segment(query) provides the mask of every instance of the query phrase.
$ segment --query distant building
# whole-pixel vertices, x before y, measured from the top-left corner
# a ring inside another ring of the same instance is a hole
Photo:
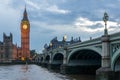
[[[4,32],[3,35],[3,42],[0,42],[0,61],[9,61],[13,60],[17,58],[17,52],[16,54],[17,50],[16,45],[13,44],[12,40],[13,38],[11,33],[10,32],[10,36],[7,36]],[[15,53],[15,51],[16,51],[16,52]]]
[[[30,37],[30,25],[27,14],[26,7],[23,14],[23,18],[22,18],[20,27],[21,33],[21,47],[18,47],[16,43],[16,45],[13,44],[13,37],[11,32],[10,35],[11,36],[7,36],[4,32],[3,35],[3,41],[4,42],[0,41],[0,62],[7,61],[17,60],[21,60],[24,59],[22,60],[30,59],[30,47],[29,49],[30,45],[29,47],[30,43],[29,45],[30,41],[29,43],[30,39],[29,41]]]
[[[64,47],[66,45],[73,44],[74,43],[81,42],[81,41],[80,37],[75,39],[74,40],[72,36],[70,41],[66,41],[66,36],[64,36],[62,41],[58,41],[57,37],[56,37],[51,40],[49,45],[45,44],[44,47],[45,50],[48,50],[58,48]]]
[[[29,47],[30,43],[30,39],[29,41],[30,37],[30,23],[27,15],[26,6],[23,14],[23,17],[21,21],[21,27],[20,25],[21,33],[21,50],[22,50],[21,54],[22,56],[21,57],[25,59],[30,59],[30,45]]]

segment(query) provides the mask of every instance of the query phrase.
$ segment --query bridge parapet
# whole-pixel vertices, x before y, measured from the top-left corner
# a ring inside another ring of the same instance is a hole
[[[89,40],[81,42],[75,43],[68,45],[67,44],[68,49],[80,47],[90,46],[95,45],[101,45],[102,41],[101,43],[101,37],[97,37],[99,38],[96,38]],[[116,43],[120,43],[120,36],[117,35],[120,35],[120,32],[117,33],[111,34],[109,35],[109,39],[111,43],[111,44]]]
[[[90,46],[95,45],[93,46],[98,45],[96,46],[101,45],[101,37],[96,38],[91,40],[89,40],[82,42],[80,42],[68,45],[68,47],[67,45],[68,49],[76,48],[80,47],[78,48],[83,47]]]
[[[120,35],[119,37],[120,33],[119,31],[118,33],[116,33],[109,35],[110,37],[110,41],[113,43],[120,42]]]
[[[64,50],[64,48],[63,47],[59,48],[53,49],[53,52],[60,52]]]

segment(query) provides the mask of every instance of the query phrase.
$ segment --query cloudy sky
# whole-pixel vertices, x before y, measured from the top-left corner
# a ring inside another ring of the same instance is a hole
[[[27,5],[27,9],[29,20],[31,25],[30,38],[30,47],[31,49],[35,49],[38,51],[36,52],[41,52],[43,48],[45,43],[49,43],[51,39],[57,36],[58,38],[58,40],[62,40],[62,38],[66,33],[67,37],[67,40],[70,40],[72,36],[75,38],[79,37],[80,36],[82,41],[87,40],[91,37],[96,38],[96,37],[100,37],[103,33],[104,26],[104,22],[102,20],[104,12],[107,12],[109,16],[108,26],[109,34],[113,33],[118,32],[120,31],[119,26],[120,28],[120,7],[119,9],[120,4],[120,0],[0,0],[0,39],[2,42],[3,38],[3,32],[5,32],[8,36],[10,32],[13,34],[13,43],[15,44],[17,43],[19,47],[20,45],[20,23],[23,16],[23,12],[24,10],[25,4]]]

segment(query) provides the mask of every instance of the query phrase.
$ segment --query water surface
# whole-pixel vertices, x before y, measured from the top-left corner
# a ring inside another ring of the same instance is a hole
[[[6,66],[0,66],[0,80],[95,80],[95,76],[89,75],[63,75],[59,73],[53,72],[48,71],[46,68],[43,68],[39,66],[35,65],[28,65],[28,67],[25,66],[27,65],[10,65]]]

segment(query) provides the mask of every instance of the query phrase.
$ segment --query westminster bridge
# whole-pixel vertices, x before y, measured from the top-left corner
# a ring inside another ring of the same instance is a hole
[[[94,73],[99,74],[108,73],[112,74],[112,73],[120,71],[120,32],[109,35],[106,35],[106,34],[100,37],[86,41],[82,42],[74,43],[75,44],[64,45],[64,47],[61,47],[53,49],[52,48],[49,50],[44,50],[42,55],[36,57],[35,60],[38,64],[43,65],[49,67],[47,68],[56,69],[54,68],[60,69],[60,72],[64,74],[66,73],[70,74],[71,73]]]
[[[57,64],[68,66],[96,66],[100,67],[100,66],[104,68],[109,68],[113,71],[120,71],[120,66],[119,68],[120,64],[120,32],[117,33],[116,33],[109,35],[104,35],[101,37],[100,37],[86,41],[82,42],[80,42],[68,45],[64,45],[64,47],[61,47],[53,49],[52,48],[49,50],[45,50],[43,51],[44,53],[37,57],[36,60],[37,62],[42,63],[48,64],[59,65]]]
[[[60,70],[60,72],[65,74],[66,73],[70,74],[71,73],[96,73],[100,79],[99,75],[104,75],[104,73],[106,77],[111,76],[115,76],[113,75],[117,74],[115,73],[120,71],[120,32],[112,34],[108,34],[107,29],[107,20],[108,19],[104,20],[105,24],[104,34],[100,37],[93,39],[92,39],[85,41],[75,43],[71,44],[67,44],[64,40],[64,45],[62,47],[58,47],[53,49],[51,45],[49,50],[45,49],[43,50],[43,54],[40,54],[42,55],[36,57],[35,60],[38,64],[46,66],[49,68],[54,69],[56,68]],[[111,79],[107,79],[105,80],[109,80]],[[105,17],[105,14],[104,15]]]

